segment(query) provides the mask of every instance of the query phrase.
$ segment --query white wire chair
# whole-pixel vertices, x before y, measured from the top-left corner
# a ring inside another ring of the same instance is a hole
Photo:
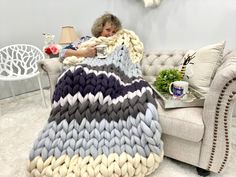
[[[40,74],[38,70],[37,62],[42,59],[44,59],[44,55],[40,49],[35,46],[26,44],[13,44],[15,45],[10,45],[0,49],[0,81],[8,81],[12,95],[15,99],[15,95],[11,82],[13,81],[29,79],[37,76],[38,81],[42,99],[46,107],[46,104],[41,82]]]

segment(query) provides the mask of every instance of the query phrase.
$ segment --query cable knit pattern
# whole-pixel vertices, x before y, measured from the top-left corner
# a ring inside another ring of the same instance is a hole
[[[159,165],[163,158],[163,143],[161,139],[161,128],[157,112],[157,106],[154,97],[154,92],[148,83],[142,79],[139,65],[130,62],[129,55],[129,50],[124,44],[117,47],[106,60],[95,58],[86,58],[81,64],[69,68],[59,77],[52,101],[52,110],[47,124],[40,133],[30,153],[27,169],[28,176],[33,177],[82,177],[86,176],[91,177],[104,177],[117,176],[138,177],[147,175],[153,172]]]
[[[143,56],[144,52],[144,48],[143,44],[140,40],[138,36],[132,31],[125,29],[121,29],[114,35],[110,37],[103,37],[103,36],[96,38],[97,37],[93,37],[87,41],[81,43],[78,49],[86,48],[88,45],[95,44],[97,45],[102,44],[106,44],[107,46],[107,51],[108,55],[112,53],[115,49],[117,47],[121,45],[125,45],[128,48],[129,52],[129,57],[133,63],[139,63],[141,60]],[[76,57],[67,57],[63,62],[64,65],[70,66],[74,66],[80,63],[85,58],[81,59],[81,58],[76,60]]]

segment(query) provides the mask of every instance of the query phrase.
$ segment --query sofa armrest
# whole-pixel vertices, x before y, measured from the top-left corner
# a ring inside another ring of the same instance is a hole
[[[229,161],[229,157],[231,149],[231,128],[232,114],[235,102],[236,96],[236,55],[227,58],[221,66],[217,71],[205,100],[203,114],[203,120],[205,127],[202,148],[200,158],[200,166],[205,169],[219,173],[223,171]]]
[[[55,89],[55,86],[57,82],[57,80],[63,69],[63,66],[59,59],[60,58],[50,58],[52,59],[48,59],[40,60],[38,63],[38,67],[40,72],[45,71],[48,77],[50,86],[50,98],[52,98],[53,93]]]

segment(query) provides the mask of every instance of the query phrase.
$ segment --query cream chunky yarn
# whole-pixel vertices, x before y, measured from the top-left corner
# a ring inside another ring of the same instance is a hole
[[[87,41],[84,42],[80,44],[79,49],[84,48],[85,48],[89,45],[94,44],[98,45],[101,44],[106,44],[108,47],[107,52],[108,54],[112,53],[117,46],[124,45],[128,48],[130,58],[133,63],[139,63],[143,57],[144,49],[142,42],[141,42],[136,34],[132,31],[125,29],[121,29],[114,35],[110,37],[101,37],[103,36],[96,38],[97,37],[93,37]],[[70,66],[78,64],[81,62],[81,59],[76,62],[76,60],[72,58],[65,58],[64,62],[63,63]]]

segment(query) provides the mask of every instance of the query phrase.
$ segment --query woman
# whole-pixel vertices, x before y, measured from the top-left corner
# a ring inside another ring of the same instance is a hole
[[[102,17],[97,18],[93,25],[91,30],[92,34],[96,37],[102,36],[105,37],[109,37],[113,35],[122,28],[120,20],[115,16],[113,14],[107,13],[101,16]],[[84,37],[83,37],[78,40],[77,40],[68,46],[63,50],[62,49],[61,58],[65,58],[70,56],[83,57],[95,57],[96,53],[96,47],[95,45],[91,45],[89,46],[85,49],[81,49],[77,50],[79,44],[91,38],[88,36]]]
[[[76,51],[77,44],[75,48],[66,50],[65,56],[69,56],[73,55],[87,57],[87,58],[80,63],[65,70],[58,79],[52,100],[52,109],[47,124],[41,132],[35,142],[30,154],[29,163],[27,170],[30,177],[108,177],[112,176],[123,177],[142,177],[151,173],[157,168],[163,157],[163,144],[161,140],[161,129],[158,118],[157,111],[157,107],[152,89],[148,83],[141,76],[141,71],[138,64],[131,61],[132,56],[129,55],[129,49],[128,44],[132,43],[132,40],[127,40],[127,45],[122,38],[122,42],[107,56],[105,60],[97,57],[88,57],[89,56],[95,56],[95,48],[91,46],[81,51]],[[122,30],[118,31],[121,27],[119,20],[114,16],[110,14],[106,14],[96,20],[91,32],[95,37],[104,36],[106,40],[112,41],[109,37],[116,33],[115,39]]]

